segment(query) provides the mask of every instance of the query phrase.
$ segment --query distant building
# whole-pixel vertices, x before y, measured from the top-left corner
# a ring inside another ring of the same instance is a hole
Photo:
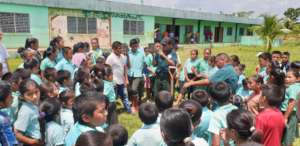
[[[58,35],[63,37],[66,45],[71,46],[76,42],[81,41],[89,41],[93,37],[99,38],[101,47],[105,48],[109,48],[112,42],[117,40],[123,42],[128,43],[130,39],[138,37],[143,45],[154,42],[154,36],[156,40],[162,39],[165,35],[176,38],[181,43],[204,43],[212,41],[218,43],[235,43],[240,42],[241,36],[253,34],[247,29],[252,25],[259,24],[261,20],[227,16],[215,14],[157,7],[151,6],[124,3],[108,1],[92,0],[85,1],[72,0],[0,0],[0,27],[5,34],[4,41],[8,48],[16,48],[24,45],[24,42],[27,37],[35,37],[39,39],[40,47],[47,48],[50,39]]]

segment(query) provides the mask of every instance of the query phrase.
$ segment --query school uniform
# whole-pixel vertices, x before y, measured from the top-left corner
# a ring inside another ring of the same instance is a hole
[[[200,67],[201,63],[199,59],[197,59],[193,60],[189,58],[185,63],[184,67],[184,71],[187,75],[190,80],[191,80],[197,76],[195,75],[197,74],[193,73],[192,69],[194,68],[197,71],[195,72],[200,72],[201,67],[200,69]],[[188,98],[190,98],[190,94],[194,91],[194,87],[189,87],[187,90],[188,94]]]
[[[93,64],[96,64],[97,59],[103,56],[103,53],[101,48],[96,48],[98,49],[92,50],[92,54],[91,57],[92,55],[92,60]]]
[[[63,145],[64,143],[64,135],[65,137],[64,132],[62,126],[53,121],[46,123],[45,132],[45,138],[46,146],[54,146]]]
[[[63,50],[64,49],[60,48],[58,49],[58,53],[55,60],[56,62],[57,63],[61,61],[63,58],[64,60]]]
[[[143,52],[140,50],[139,49],[134,52],[130,50],[128,53],[130,65],[129,70],[128,68],[129,86],[130,90],[135,91],[139,92],[138,93],[139,98],[141,98],[143,96],[144,90],[144,85],[143,70],[145,63],[145,57],[144,52]],[[132,96],[134,95],[129,95]]]
[[[206,60],[202,58],[201,60],[200,58],[200,72],[207,72],[209,68],[208,60]]]
[[[150,73],[147,69],[146,80],[146,87],[149,88],[150,88],[152,95],[153,93],[153,88],[155,79],[153,78],[155,78],[152,73]],[[153,54],[149,54],[145,56],[145,63],[148,68],[150,68],[155,74],[156,68],[153,64],[153,58],[154,60]]]
[[[236,91],[236,95],[237,95],[241,97],[244,102],[248,96],[249,97],[252,93],[249,89],[247,89],[243,88],[245,87],[241,87],[237,89],[239,90]]]
[[[12,104],[10,105],[11,106],[6,108],[0,109],[1,112],[7,113],[5,114],[9,117],[11,124],[12,122],[13,124],[16,119],[18,108],[19,102],[19,98],[20,94],[17,90],[17,92],[12,92],[12,98],[13,96]]]
[[[128,141],[127,146],[156,146],[160,145],[160,144],[163,140],[161,134],[160,128],[159,125],[155,124],[150,124],[152,125],[143,125],[141,128],[134,132],[134,133],[130,139]]]
[[[298,120],[296,114],[296,106],[295,106],[292,113],[290,115],[288,119],[288,123],[287,124],[285,133],[283,139],[283,144],[286,145],[292,145],[295,139],[295,137],[299,137]],[[283,103],[282,101],[281,107],[281,111],[284,112],[287,110],[289,101],[294,99],[295,103],[298,99],[298,96],[300,92],[300,83],[295,83],[293,84],[288,86],[285,93],[285,99]]]
[[[51,68],[49,67],[54,68],[56,64],[55,61],[50,60],[47,56],[46,58],[42,60],[40,67],[41,71],[43,71],[47,68]]]
[[[211,135],[208,130],[209,124],[212,117],[213,112],[207,107],[203,107],[201,119],[200,124],[195,128],[193,132],[193,136],[204,138],[207,141],[211,140]]]
[[[62,125],[64,132],[64,136],[66,136],[69,131],[74,124],[74,119],[72,110],[67,108],[61,108],[60,113],[60,124]]]
[[[191,141],[194,145],[195,146],[208,146],[210,145],[206,142],[208,141],[206,141],[202,138],[194,137],[192,135],[192,141]],[[162,141],[159,146],[167,146],[167,144],[163,141]]]
[[[96,131],[103,132],[104,134],[104,130],[100,127],[93,128],[85,125],[79,124],[81,123],[76,122],[71,128],[67,135],[66,134],[65,141],[65,146],[74,146],[76,142],[76,141],[81,134],[88,131]]]
[[[237,109],[238,108],[230,103],[225,105],[224,105],[217,108],[213,113],[209,124],[208,131],[213,134],[218,135],[220,135],[220,130],[224,128],[227,128],[227,122],[226,118],[227,114],[233,110]],[[224,141],[221,141],[221,145],[224,145],[223,142]],[[211,145],[211,140],[210,143]]]
[[[117,123],[118,121],[118,117],[116,111],[116,96],[113,84],[112,82],[106,80],[102,81],[104,82],[104,90],[103,94],[105,95],[109,102],[108,108],[108,112],[107,121],[109,125],[112,125]]]
[[[37,83],[37,85],[41,85],[42,84],[42,80],[39,75],[32,73],[30,77],[30,79],[31,79]]]
[[[17,119],[16,120],[14,124],[14,128],[23,133],[25,136],[30,137],[37,140],[41,138],[40,128],[39,119],[38,121],[39,115],[39,110],[37,106],[31,103],[27,102],[22,102],[22,105],[18,113]]]
[[[72,62],[64,58],[56,64],[55,68],[57,71],[64,70],[69,71],[71,75],[72,80],[74,77],[76,67],[73,63],[72,65]]]
[[[243,87],[243,83],[242,83],[244,79],[246,79],[245,75],[243,74],[242,74],[238,76],[238,80],[237,85],[238,86],[236,91],[235,91],[236,93],[238,89],[242,87]]]

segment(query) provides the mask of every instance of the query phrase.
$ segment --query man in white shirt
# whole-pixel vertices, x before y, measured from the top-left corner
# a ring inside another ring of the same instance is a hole
[[[8,57],[9,57],[7,49],[2,42],[3,34],[3,33],[0,28],[0,63],[1,63],[3,68],[2,73],[4,74],[10,71],[8,63]]]
[[[129,103],[127,94],[126,89],[127,84],[128,86],[127,67],[127,59],[122,53],[121,55],[122,51],[121,42],[117,41],[114,41],[112,45],[112,51],[113,51],[108,57],[106,61],[106,64],[110,65],[112,67],[113,73],[113,80],[116,85],[116,94],[121,97],[123,104],[128,113],[131,113],[131,109]]]

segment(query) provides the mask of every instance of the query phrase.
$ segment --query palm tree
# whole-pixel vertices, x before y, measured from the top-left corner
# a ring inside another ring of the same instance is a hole
[[[281,22],[278,20],[276,16],[268,16],[266,15],[265,14],[263,23],[260,25],[251,27],[251,31],[252,29],[256,34],[260,36],[260,38],[264,40],[266,44],[266,48],[269,53],[272,49],[272,44],[274,40],[275,39],[280,35],[283,33],[282,28]]]

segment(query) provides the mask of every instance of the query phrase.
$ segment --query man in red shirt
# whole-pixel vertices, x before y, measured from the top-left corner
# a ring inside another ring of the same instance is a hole
[[[264,110],[257,115],[256,120],[256,128],[258,132],[262,132],[262,143],[266,146],[281,146],[281,140],[285,126],[283,114],[281,112],[278,108],[281,103],[284,96],[284,87],[275,85],[265,85],[262,90],[262,96],[260,99],[260,106],[264,107]]]

